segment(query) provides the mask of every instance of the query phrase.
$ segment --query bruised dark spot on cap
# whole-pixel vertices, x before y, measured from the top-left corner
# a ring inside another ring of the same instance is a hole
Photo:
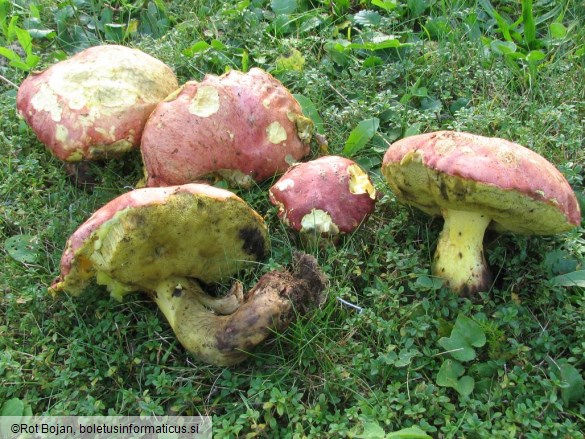
[[[239,233],[239,237],[244,241],[243,245],[243,249],[247,254],[254,255],[257,260],[262,260],[266,256],[265,241],[264,237],[258,228],[247,227],[240,230]]]
[[[178,287],[175,287],[174,291],[173,289],[172,297],[180,297],[182,294],[182,288]]]
[[[459,252],[458,255],[461,260],[463,257],[463,256],[462,252]]]

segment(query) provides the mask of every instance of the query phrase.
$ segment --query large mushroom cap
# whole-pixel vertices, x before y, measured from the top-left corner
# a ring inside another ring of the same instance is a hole
[[[516,233],[533,234],[553,234],[566,231],[580,223],[580,209],[574,193],[564,176],[547,160],[530,149],[504,139],[486,137],[460,132],[441,131],[409,137],[396,142],[389,147],[384,157],[382,171],[394,193],[400,201],[413,205],[429,214],[438,215],[445,209],[456,209],[468,211],[480,211],[491,217],[495,228]]]
[[[271,187],[269,194],[271,202],[279,207],[278,215],[285,224],[298,231],[332,235],[352,232],[365,220],[374,209],[376,200],[376,191],[367,174],[352,160],[337,156],[327,156],[293,166]]]
[[[443,215],[445,222],[433,259],[433,273],[444,278],[451,289],[466,295],[489,289],[491,277],[484,258],[482,242],[485,230],[489,225],[500,231],[528,234],[553,234],[567,231],[580,223],[581,214],[575,194],[564,176],[548,161],[533,151],[504,139],[484,137],[466,133],[442,131],[409,137],[396,142],[389,147],[384,157],[382,171],[391,189],[400,201],[413,205],[431,215]]]
[[[162,62],[139,50],[117,45],[105,45],[88,48],[67,60],[62,61],[39,73],[34,73],[24,80],[19,88],[17,98],[17,109],[39,138],[59,159],[72,162],[88,159],[97,159],[118,155],[139,145],[142,132],[146,120],[156,105],[179,86],[172,70]]]
[[[262,218],[241,199],[229,191],[202,184],[190,184],[176,187],[138,189],[121,195],[98,210],[69,238],[61,260],[61,277],[53,287],[54,291],[64,290],[75,295],[80,294],[94,276],[110,288],[113,295],[118,296],[134,291],[148,290],[158,282],[173,276],[186,276],[195,278],[207,283],[219,282],[236,273],[248,261],[260,261],[268,252],[269,241],[266,227]]]
[[[145,291],[151,295],[167,319],[181,344],[198,359],[216,365],[231,365],[245,360],[252,349],[276,331],[283,331],[297,315],[308,312],[312,306],[319,305],[326,280],[313,257],[299,254],[293,272],[283,270],[266,273],[244,297],[241,284],[236,283],[227,296],[217,297],[206,293],[199,282],[210,283],[225,280],[245,265],[263,259],[269,251],[267,231],[263,219],[240,198],[228,191],[201,184],[188,184],[183,186],[138,189],[120,196],[100,209],[74,233],[68,241],[61,263],[61,276],[50,289],[53,294],[64,290],[75,295],[82,292],[94,276],[99,284],[106,285],[114,296],[119,298],[132,291]]]
[[[260,181],[283,172],[288,168],[290,160],[299,160],[310,152],[309,145],[312,132],[312,122],[303,115],[299,104],[283,85],[269,74],[257,68],[252,68],[247,74],[234,70],[222,76],[207,75],[201,82],[190,81],[166,100],[158,105],[145,127],[141,147],[147,178],[146,186],[159,186],[188,183],[210,177],[220,176],[235,185],[249,186],[255,181]]]

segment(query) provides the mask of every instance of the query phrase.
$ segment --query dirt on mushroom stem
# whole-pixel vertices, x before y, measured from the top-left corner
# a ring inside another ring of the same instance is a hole
[[[138,189],[122,195],[99,209],[69,239],[61,261],[61,275],[49,290],[54,295],[64,290],[73,295],[81,294],[95,276],[97,283],[107,287],[112,296],[120,300],[127,294],[140,291],[151,294],[184,347],[201,361],[216,365],[232,365],[244,360],[250,350],[274,332],[283,331],[297,314],[302,314],[320,303],[320,297],[326,281],[313,257],[295,255],[296,269],[267,273],[245,298],[238,283],[225,297],[214,297],[204,292],[200,283],[219,284],[237,273],[246,265],[264,259],[270,248],[266,226],[262,218],[241,199],[231,192],[206,185],[192,184],[177,187]]]
[[[198,359],[206,363],[219,366],[230,366],[248,359],[251,350],[275,332],[283,332],[297,316],[304,315],[322,303],[326,280],[314,257],[301,253],[295,253],[293,270],[272,271],[262,276],[255,286],[242,298],[232,301],[230,297],[212,298],[203,291],[197,281],[180,277],[168,279],[157,285],[151,295],[169,322],[181,344]],[[229,307],[224,307],[227,301],[231,302]]]

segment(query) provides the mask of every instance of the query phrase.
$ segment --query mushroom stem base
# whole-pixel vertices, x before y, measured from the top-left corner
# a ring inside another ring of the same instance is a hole
[[[243,361],[248,357],[251,350],[275,332],[283,331],[297,315],[302,315],[320,304],[322,293],[325,287],[325,278],[313,257],[306,255],[302,255],[296,258],[294,271],[275,271],[265,274],[246,295],[237,308],[231,306],[238,300],[237,293],[232,292],[225,300],[212,298],[203,292],[196,281],[185,278],[172,278],[160,283],[152,294],[155,301],[168,320],[180,343],[192,354],[201,361],[218,366],[229,366]],[[227,315],[217,315],[226,311],[232,311]]]
[[[434,257],[432,270],[433,274],[446,280],[447,286],[453,291],[462,295],[470,295],[489,289],[492,278],[483,253],[483,237],[491,219],[482,213],[452,210],[446,210],[442,212],[445,220],[444,227],[440,235]]]

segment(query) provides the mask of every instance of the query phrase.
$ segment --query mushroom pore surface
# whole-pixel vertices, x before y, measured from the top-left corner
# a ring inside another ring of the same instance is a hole
[[[140,189],[124,194],[101,208],[70,237],[62,258],[60,277],[50,289],[53,294],[64,290],[74,295],[82,293],[93,277],[119,299],[130,292],[141,291],[149,293],[165,316],[181,344],[199,360],[216,365],[230,365],[246,360],[250,350],[274,332],[284,330],[296,315],[320,303],[320,296],[325,286],[324,277],[314,259],[306,255],[296,258],[297,268],[266,273],[245,297],[241,285],[237,282],[227,295],[219,297],[204,292],[203,284],[225,281],[249,264],[263,259],[269,252],[268,234],[263,219],[242,200],[230,192],[202,184],[190,184],[173,187]]]

